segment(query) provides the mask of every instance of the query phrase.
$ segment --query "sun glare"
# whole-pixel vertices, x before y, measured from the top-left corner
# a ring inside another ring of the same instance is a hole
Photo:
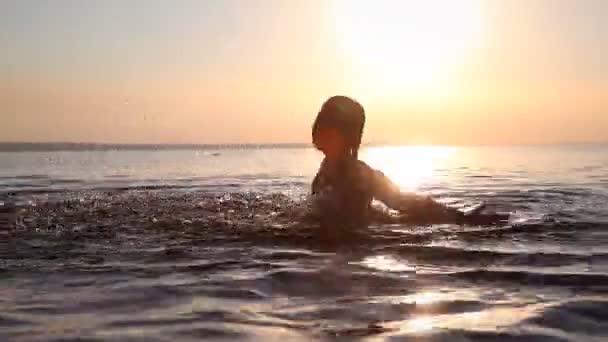
[[[439,0],[335,0],[335,25],[337,44],[346,61],[353,67],[354,85],[362,93],[379,95],[390,97],[403,95],[423,97],[441,96],[447,89],[450,74],[479,39],[483,27],[481,2],[477,0],[444,1]]]
[[[406,147],[375,147],[366,149],[361,157],[373,167],[381,170],[392,180],[404,190],[409,191],[416,191],[424,182],[432,179],[436,168],[454,153],[455,149],[451,147],[437,146],[410,146]]]

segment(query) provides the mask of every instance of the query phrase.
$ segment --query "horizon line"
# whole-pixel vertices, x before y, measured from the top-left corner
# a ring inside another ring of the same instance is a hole
[[[308,147],[313,148],[312,143],[107,143],[85,142],[4,142],[0,141],[0,152],[57,151],[85,151],[89,150],[93,151],[124,150],[162,150],[181,149],[185,150],[192,149],[228,149],[241,148],[245,149],[266,148],[303,148]],[[362,146],[372,147],[385,146],[414,146],[457,147],[508,147],[561,146],[597,146],[608,145],[608,141],[598,142],[581,142],[558,142],[536,143],[497,143],[457,144],[415,143],[391,143],[371,142],[363,143]]]

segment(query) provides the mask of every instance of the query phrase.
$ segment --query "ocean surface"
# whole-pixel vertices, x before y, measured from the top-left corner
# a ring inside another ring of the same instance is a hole
[[[510,223],[498,226],[484,226],[377,224],[338,241],[325,239],[303,217],[308,209],[308,189],[322,156],[310,148],[238,148],[140,149],[0,152],[0,341],[99,341],[298,340],[519,341],[608,341],[608,146],[463,147],[372,147],[364,149],[360,158],[382,170],[405,190],[426,193],[452,206],[464,207],[485,201],[490,211],[512,212]]]

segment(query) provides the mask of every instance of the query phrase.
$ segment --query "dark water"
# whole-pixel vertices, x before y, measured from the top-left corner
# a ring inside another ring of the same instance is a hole
[[[377,148],[364,151],[363,158],[395,179],[406,190],[426,192],[453,206],[466,206],[484,200],[492,210],[513,212],[511,223],[502,226],[480,227],[445,225],[376,225],[335,241],[324,238],[312,225],[304,222],[307,188],[320,158],[313,150],[302,149],[25,152],[0,152],[0,341],[104,341],[285,340],[336,339],[449,341],[606,341],[608,337],[608,147],[599,146],[569,146],[563,147],[477,148]]]

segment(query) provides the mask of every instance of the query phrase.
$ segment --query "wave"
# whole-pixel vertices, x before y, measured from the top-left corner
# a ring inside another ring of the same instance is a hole
[[[539,273],[523,271],[504,271],[482,269],[477,270],[448,273],[449,277],[467,280],[475,283],[486,282],[514,283],[523,286],[549,286],[572,287],[581,291],[584,289],[585,291],[594,290],[605,291],[608,286],[608,275],[601,274],[569,273]],[[423,275],[426,277],[439,277],[436,275]]]
[[[479,250],[440,246],[410,245],[402,245],[402,246],[383,249],[402,256],[408,256],[415,257],[416,261],[420,263],[434,261],[452,265],[457,264],[465,265],[469,266],[474,265],[492,265],[515,266],[542,267],[553,267],[583,263],[600,262],[608,263],[608,253],[590,253],[583,251],[576,253],[549,253],[545,252],[531,253],[522,251],[502,252],[495,250]]]

